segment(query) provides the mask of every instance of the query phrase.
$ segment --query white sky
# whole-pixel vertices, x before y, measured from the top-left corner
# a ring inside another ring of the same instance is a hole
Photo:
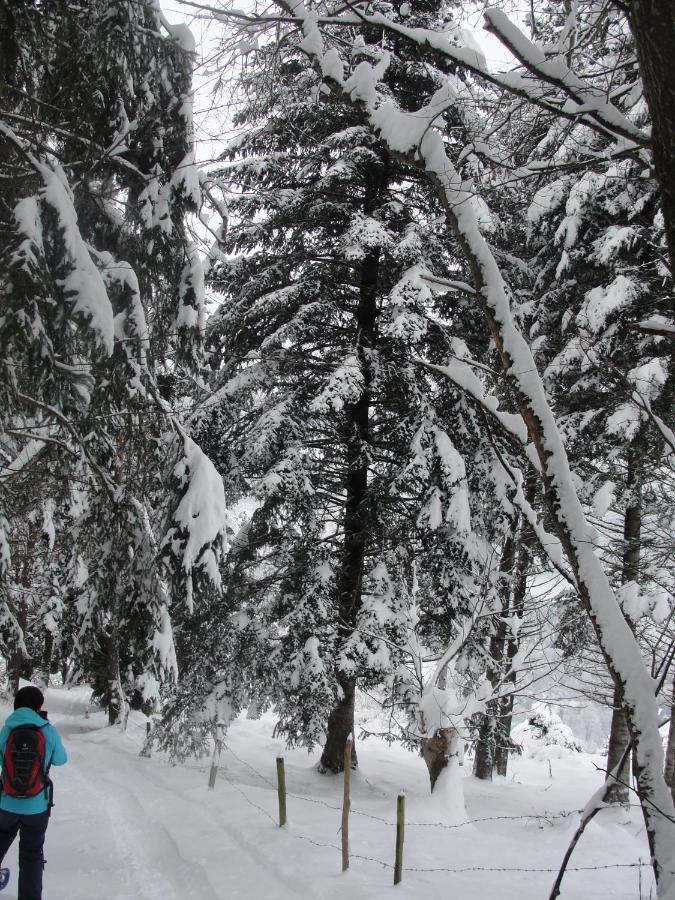
[[[223,30],[223,26],[178,0],[161,0],[162,9],[170,23],[182,22],[190,27],[196,40],[200,56],[194,78],[195,92],[195,137],[197,161],[203,166],[217,158],[231,132],[230,113],[226,105],[227,98],[212,96],[220,74],[211,57],[217,49],[219,36]],[[472,37],[483,52],[490,68],[496,71],[508,68],[513,62],[512,58],[497,39],[482,28],[483,10],[494,4],[475,1],[466,5],[466,26]],[[507,3],[511,16],[522,25],[526,21],[527,11],[524,5]],[[209,5],[218,6],[218,0],[212,0]],[[240,7],[245,8],[247,3],[243,0]]]

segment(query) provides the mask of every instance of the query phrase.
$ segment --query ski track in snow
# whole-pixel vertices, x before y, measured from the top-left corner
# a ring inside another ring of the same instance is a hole
[[[68,765],[53,770],[56,804],[47,834],[44,900],[218,900],[251,896],[251,870],[256,871],[255,886],[256,896],[284,899],[296,896],[297,880],[286,886],[278,871],[270,867],[264,856],[239,837],[236,829],[206,804],[203,790],[197,799],[171,789],[172,774],[182,771],[138,757],[136,745],[131,754],[110,749],[105,740],[112,732],[100,728],[100,717],[83,720],[84,706],[61,693],[57,710],[49,718],[60,731],[69,754]],[[208,855],[193,857],[200,831],[208,843],[217,842],[221,867],[224,863],[230,874],[227,883],[215,888],[207,873]],[[10,885],[2,897],[16,900],[18,869],[18,839],[5,859],[12,872]],[[51,692],[50,703],[54,709],[56,692]],[[186,840],[187,853],[180,846],[180,838]],[[168,828],[161,814],[168,816]]]
[[[257,890],[270,892],[263,895],[283,898],[296,896],[293,892],[283,890],[277,872],[270,871],[266,879],[265,859],[250,845],[237,838],[236,832],[209,809],[203,797],[195,799],[184,793],[179,797],[156,771],[153,761],[112,752],[97,742],[87,741],[85,754],[78,745],[77,736],[68,742],[73,749],[71,757],[73,773],[80,770],[76,778],[84,783],[76,788],[81,797],[87,790],[97,809],[105,812],[114,840],[117,859],[123,862],[128,881],[128,894],[122,896],[131,900],[218,900],[226,895],[211,883],[202,860],[186,859],[176,833],[188,832],[193,826],[205,832],[212,842],[217,835],[221,859],[229,857],[231,876],[226,896],[242,897],[250,893],[250,879],[236,877],[239,871],[247,873],[254,867],[257,871]],[[173,834],[158,815],[167,809]],[[68,729],[61,726],[64,736],[68,740]],[[193,835],[187,843],[195,844]]]

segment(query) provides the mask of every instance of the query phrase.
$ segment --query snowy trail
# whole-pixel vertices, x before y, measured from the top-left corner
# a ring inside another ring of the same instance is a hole
[[[200,772],[201,797],[192,797],[184,791],[185,772],[139,758],[136,744],[130,744],[128,754],[108,746],[110,731],[101,729],[100,716],[83,720],[85,706],[67,697],[63,709],[55,691],[50,694],[50,719],[61,732],[69,753],[69,764],[53,771],[56,803],[46,840],[45,900],[187,900],[216,900],[251,896],[251,870],[255,870],[257,895],[285,899],[298,895],[284,887],[276,871],[265,872],[264,861],[229,829],[209,806]],[[6,858],[12,872],[11,885],[2,896],[16,900],[17,841]],[[171,785],[173,772],[182,776],[180,798]],[[209,869],[221,871],[220,882],[212,883]]]
[[[413,823],[444,820],[444,805],[429,798],[426,774],[416,755],[372,741],[359,748],[362,771],[352,776],[353,808],[376,818],[352,816],[350,826],[353,855],[351,870],[341,875],[339,861],[341,780],[318,776],[311,760],[302,751],[285,751],[273,734],[273,719],[234,722],[227,743],[215,792],[207,789],[207,762],[172,767],[158,755],[149,760],[138,756],[144,730],[142,717],[132,716],[126,733],[107,727],[102,712],[86,717],[89,690],[49,690],[50,720],[59,728],[70,756],[68,765],[54,770],[56,805],[47,835],[44,900],[345,900],[381,900],[395,893],[397,900],[445,900],[449,896],[495,900],[540,900],[550,889],[552,875],[532,868],[557,866],[576,823],[575,817],[558,820],[554,814],[581,807],[598,784],[597,759],[586,754],[553,761],[553,778],[548,763],[514,759],[512,778],[491,784],[464,777],[469,817],[502,816],[457,830],[416,827]],[[574,864],[597,866],[647,859],[640,814],[608,810],[591,825],[575,856]],[[569,873],[561,900],[637,900],[638,869],[615,869]],[[393,889],[391,868],[383,867],[376,860],[392,861],[395,831],[389,824],[400,790],[408,795],[403,883]],[[276,826],[275,756],[285,753],[289,801],[289,825],[283,830]],[[3,897],[16,900],[16,843],[7,858],[13,878]],[[649,896],[649,869],[643,871],[643,896]],[[465,869],[459,872],[429,871],[442,867]]]

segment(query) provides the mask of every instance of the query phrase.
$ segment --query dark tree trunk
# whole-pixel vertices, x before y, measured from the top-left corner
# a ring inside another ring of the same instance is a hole
[[[496,762],[497,727],[497,718],[498,712],[497,701],[493,700],[488,702],[486,711],[483,715],[479,729],[474,760],[474,776],[482,780],[492,780],[494,767]]]
[[[33,669],[31,660],[25,656],[20,647],[15,645],[10,652],[7,667],[7,676],[9,688],[14,695],[18,690],[21,677],[30,680]],[[32,586],[33,562],[36,549],[37,538],[34,528],[29,525],[26,534],[26,540],[23,550],[24,555],[21,566],[21,574],[18,580],[21,587],[28,594]],[[15,600],[9,603],[10,610],[14,615],[17,623],[25,639],[28,620],[28,605],[22,592]]]
[[[531,554],[530,545],[534,538],[531,529],[522,517],[518,538],[518,548],[516,558],[512,599],[510,614],[522,620],[525,612],[525,601]],[[517,678],[516,672],[511,672],[505,681],[505,686],[513,688],[500,701],[499,725],[495,758],[495,767],[498,775],[506,776],[507,772],[509,752],[511,745],[511,732],[513,716],[514,690]],[[519,637],[511,632],[508,639],[506,654],[506,670],[510,670],[519,648]],[[530,479],[527,484],[525,494],[526,500],[531,505],[535,502],[536,480]]]
[[[675,3],[671,0],[633,0],[629,4],[631,29],[635,40],[640,71],[652,124],[652,144],[655,173],[660,186],[666,238],[670,258],[671,274],[675,275],[675,139],[675,79],[672,74],[675,57]]]
[[[14,696],[19,689],[20,679],[23,677],[29,680],[31,673],[29,662],[19,648],[16,648],[11,651],[8,661],[7,670],[7,676],[9,689]],[[22,600],[18,600],[18,605],[14,605],[14,612],[16,620],[23,633],[25,634],[27,623],[27,612],[25,604]]]
[[[372,368],[372,351],[376,344],[377,296],[380,268],[380,248],[369,251],[361,265],[358,305],[355,314],[357,338],[357,352],[363,379],[363,387],[360,398],[346,407],[345,439],[346,463],[343,563],[338,584],[340,619],[337,630],[342,640],[347,640],[355,628],[362,600],[362,579],[369,532],[368,485]],[[338,773],[344,769],[344,747],[347,737],[354,731],[354,701],[357,677],[340,671],[336,676],[342,693],[328,719],[326,740],[318,771]],[[371,213],[388,185],[387,165],[372,167],[367,177],[363,212]],[[355,745],[352,750],[352,768],[358,766]]]
[[[624,520],[624,547],[622,565],[622,584],[637,580],[639,575],[641,528],[641,490],[634,457],[629,462],[629,479],[632,483],[633,496],[626,510]],[[613,701],[613,709],[608,751],[607,774],[614,770],[619,764],[627,746],[630,742],[630,734],[627,720],[622,707],[622,698],[620,690],[615,686]],[[607,802],[628,806],[630,798],[630,778],[631,762],[629,753],[618,774],[618,782],[609,792]]]
[[[330,714],[327,729],[327,735],[318,770],[323,773],[337,773],[344,770],[344,752],[347,739],[352,736],[354,729],[354,705],[356,686],[356,678],[346,676],[340,672],[338,679],[343,694]],[[351,768],[356,769],[358,764],[355,743],[352,744]]]
[[[495,689],[504,673],[503,667],[507,646],[507,629],[505,619],[509,614],[511,603],[511,576],[513,571],[515,555],[515,542],[513,533],[507,536],[504,546],[500,563],[502,603],[501,617],[496,624],[495,631],[491,639],[489,649],[490,659],[487,676]],[[492,780],[496,759],[499,707],[499,699],[489,700],[480,724],[474,759],[474,775],[481,780]]]
[[[114,624],[107,641],[107,694],[105,702],[107,708],[109,725],[113,725],[120,721],[123,706],[120,687],[119,630]]]
[[[673,678],[669,732],[665,763],[665,778],[667,783],[670,787],[674,802],[675,802],[675,677]]]
[[[54,642],[54,638],[52,632],[46,630],[45,635],[41,667],[42,673],[42,680],[45,687],[49,686],[51,672]]]

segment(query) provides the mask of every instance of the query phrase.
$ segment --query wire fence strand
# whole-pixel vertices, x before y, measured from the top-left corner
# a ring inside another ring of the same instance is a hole
[[[557,874],[560,867],[496,866],[480,866],[430,867],[405,865],[405,871],[411,873],[432,873],[464,874],[476,872],[539,874]],[[406,822],[406,827],[442,828],[452,830],[483,822],[525,820],[541,820],[550,821],[564,819],[582,811],[571,810],[558,813],[486,816],[453,824],[430,822]],[[614,869],[651,869],[651,863],[641,861],[634,862],[571,866],[566,871],[573,872],[599,872]],[[261,813],[276,827],[278,823],[272,814],[257,803],[220,768],[219,772],[227,783],[242,797],[247,804]],[[341,849],[337,844],[318,840],[287,826],[284,830],[291,837],[323,849],[330,849],[340,853]],[[277,784],[239,756],[228,744],[224,742],[223,747],[240,763],[276,793]],[[335,812],[341,812],[341,808],[320,799],[287,792],[287,796],[300,801],[325,807]],[[373,863],[383,868],[394,870],[394,864],[372,856],[350,852],[350,859]],[[380,816],[353,809],[351,814],[377,821],[394,829],[397,825]],[[185,766],[196,771],[207,772],[208,768],[200,766]]]

